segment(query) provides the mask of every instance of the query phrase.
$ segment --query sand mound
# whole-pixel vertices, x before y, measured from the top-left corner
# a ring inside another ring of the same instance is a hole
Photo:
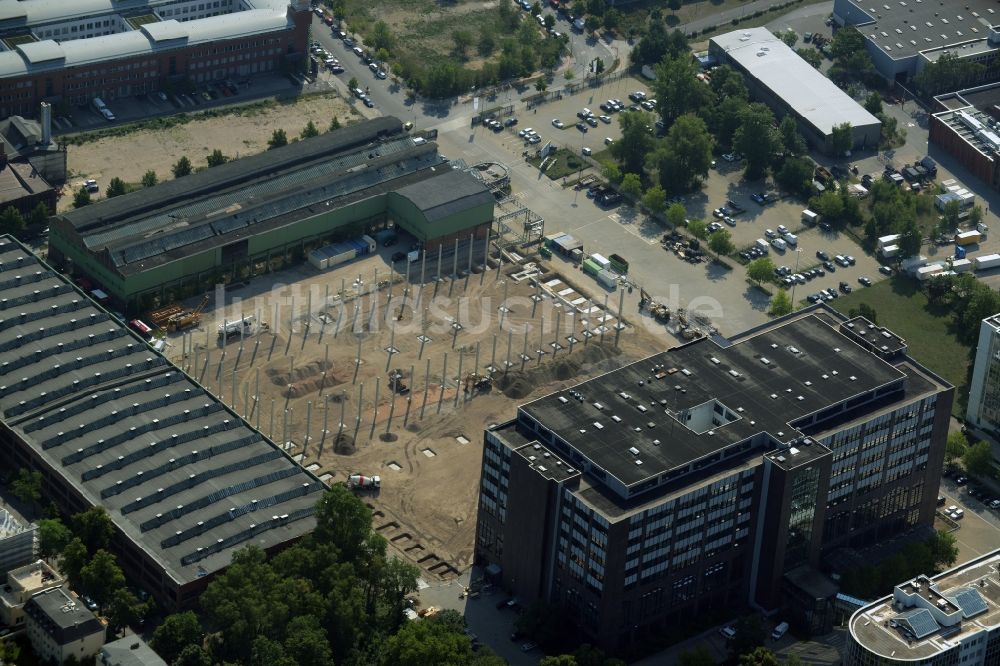
[[[335,454],[344,455],[353,455],[356,451],[355,441],[353,437],[344,433],[340,433],[334,440],[333,446]]]
[[[323,360],[316,360],[301,366],[295,368],[291,373],[278,368],[270,368],[266,370],[266,374],[274,385],[279,386],[285,386],[299,382],[305,379],[320,375],[325,371],[329,372],[333,367],[333,363]]]
[[[532,367],[529,365],[524,371],[514,370],[499,376],[496,383],[506,397],[514,399],[523,399],[540,387],[555,381],[566,381],[575,379],[597,367],[621,364],[615,358],[620,352],[609,343],[592,343],[572,354],[545,361],[541,365]]]
[[[386,432],[379,435],[379,439],[384,442],[393,442],[397,440],[398,436],[394,433]]]

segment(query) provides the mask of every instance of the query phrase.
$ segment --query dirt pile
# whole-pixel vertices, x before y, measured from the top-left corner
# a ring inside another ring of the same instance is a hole
[[[318,359],[306,364],[293,368],[290,372],[274,367],[266,369],[266,373],[272,383],[277,386],[281,387],[296,383],[308,378],[321,374],[325,371],[329,372],[333,367],[333,363],[320,359]]]
[[[581,349],[575,350],[573,354],[551,359],[533,367],[529,364],[524,371],[513,370],[499,376],[496,383],[505,396],[512,399],[524,399],[537,389],[555,381],[569,381],[593,372],[597,367],[606,372],[604,365],[609,370],[620,365],[616,358],[620,353],[611,343],[592,343]]]

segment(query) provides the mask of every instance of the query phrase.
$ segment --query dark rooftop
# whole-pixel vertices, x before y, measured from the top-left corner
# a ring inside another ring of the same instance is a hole
[[[0,171],[0,204],[15,202],[24,197],[51,189],[51,187],[33,167],[25,162],[8,162]]]
[[[180,585],[228,566],[233,550],[251,543],[265,549],[302,536],[314,527],[313,510],[324,485],[241,419],[9,237],[0,237],[0,406],[0,419],[32,447],[40,458],[91,504],[104,506],[120,531],[141,547]]]
[[[522,406],[520,411],[546,427],[598,467],[630,487],[672,470],[683,470],[693,464],[696,469],[749,450],[758,436],[788,443],[802,435],[800,430],[823,416],[823,411],[892,383],[902,385],[905,373],[868,353],[815,314],[808,313],[750,333],[726,348],[711,339],[703,339],[654,355],[569,389],[552,394]]]
[[[429,223],[465,210],[472,206],[495,203],[495,197],[482,182],[460,171],[452,170],[431,180],[407,186],[397,190],[397,194],[411,201],[424,215]]]
[[[167,666],[166,662],[156,654],[148,644],[140,636],[132,634],[107,643],[101,648],[97,663],[101,666]]]
[[[25,607],[25,612],[38,622],[61,646],[103,630],[103,626],[96,616],[74,597],[70,596],[64,588],[55,588],[36,595],[29,600]]]
[[[946,0],[849,0],[852,4],[870,17],[872,22],[858,25],[858,29],[890,57],[896,59],[910,57],[920,52],[935,51],[939,54],[949,49],[959,55],[969,55],[975,50],[994,50],[984,42],[990,34],[990,25],[998,24],[997,3],[993,0],[965,0],[961,2]]]
[[[849,337],[874,353],[885,356],[889,356],[904,352],[907,348],[905,340],[887,328],[878,326],[861,316],[857,316],[841,324],[841,331]]]

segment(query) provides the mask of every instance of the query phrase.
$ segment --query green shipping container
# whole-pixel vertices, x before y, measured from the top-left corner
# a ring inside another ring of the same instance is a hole
[[[611,268],[621,275],[627,274],[629,265],[628,261],[616,254],[613,254],[608,257]]]
[[[589,258],[584,260],[582,264],[582,268],[585,273],[589,275],[596,276],[602,269],[600,265],[596,262]]]

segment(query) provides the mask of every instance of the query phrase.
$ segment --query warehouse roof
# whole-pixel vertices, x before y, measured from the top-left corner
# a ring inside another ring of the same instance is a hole
[[[831,134],[833,126],[848,123],[854,128],[881,124],[878,120],[818,70],[811,66],[782,41],[765,28],[747,28],[726,33],[712,38],[711,43],[726,53],[729,58],[824,136]]]
[[[961,2],[940,2],[913,0],[848,0],[855,8],[867,16],[868,20],[854,21],[860,32],[888,56],[894,59],[911,57],[922,52],[929,52],[928,57],[935,59],[948,51],[964,56],[995,49],[986,42],[991,31],[990,26],[999,23],[995,0],[965,0]]]
[[[630,488],[664,474],[678,476],[737,454],[767,444],[764,432],[773,441],[788,443],[811,430],[818,423],[846,413],[839,406],[882,388],[887,395],[903,388],[906,373],[868,353],[816,314],[805,314],[746,336],[726,347],[707,338],[651,356],[566,390],[554,393],[522,406],[520,410],[551,431],[602,470]]]
[[[480,205],[496,203],[494,196],[481,181],[460,170],[450,170],[431,180],[400,188],[396,193],[412,202],[423,214],[424,218],[430,223]]]
[[[287,12],[288,0],[254,0],[246,3],[250,9],[180,22],[171,19],[147,24],[136,30],[127,30],[109,35],[67,40],[48,39],[19,45],[13,50],[0,52],[0,77],[10,77],[48,70],[89,64],[102,61],[149,54],[186,45],[207,44],[224,39],[231,39],[294,28],[294,22]],[[133,15],[143,10],[153,13],[158,9],[178,4],[177,0],[75,0],[67,3],[50,0],[0,0],[0,34],[23,32],[25,28],[34,29],[103,16]]]
[[[104,506],[120,531],[147,553],[179,585],[228,566],[234,550],[251,543],[266,549],[297,538],[314,528],[313,510],[323,484],[145,343],[9,237],[0,237],[0,416],[1,421],[32,448],[39,459],[91,504]]]

